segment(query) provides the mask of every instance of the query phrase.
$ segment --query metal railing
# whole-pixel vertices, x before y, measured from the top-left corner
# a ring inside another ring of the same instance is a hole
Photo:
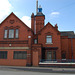
[[[52,60],[46,59],[41,59],[40,62],[45,63],[75,63],[75,59],[50,59]]]

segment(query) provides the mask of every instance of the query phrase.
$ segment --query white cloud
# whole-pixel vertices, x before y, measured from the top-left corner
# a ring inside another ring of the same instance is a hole
[[[31,28],[31,18],[28,16],[23,16],[21,19],[27,26]]]
[[[59,15],[61,13],[57,12],[52,12],[51,15]]]
[[[4,20],[2,19],[6,19],[4,18],[10,13],[12,8],[13,8],[11,4],[10,4],[8,0],[0,0],[0,22]]]
[[[50,15],[50,19],[58,18],[60,14],[60,12],[51,12]]]

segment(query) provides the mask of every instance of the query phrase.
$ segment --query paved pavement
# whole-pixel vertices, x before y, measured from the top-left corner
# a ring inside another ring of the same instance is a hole
[[[0,66],[0,70],[11,71],[20,71],[33,72],[46,73],[62,73],[71,74],[75,74],[75,68],[56,68],[44,67],[25,67],[13,66]]]

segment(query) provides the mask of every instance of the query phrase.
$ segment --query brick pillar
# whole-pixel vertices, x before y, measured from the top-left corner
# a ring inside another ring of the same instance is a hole
[[[35,44],[33,45],[32,46],[32,65],[34,66],[38,66],[41,58],[41,49],[42,45],[40,44]]]

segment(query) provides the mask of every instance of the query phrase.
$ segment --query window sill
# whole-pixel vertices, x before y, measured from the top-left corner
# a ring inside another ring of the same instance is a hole
[[[16,59],[13,58],[13,60],[26,60],[28,59],[24,59],[22,58],[23,59],[18,59],[14,58]]]
[[[5,38],[3,39],[7,39],[9,38]]]
[[[18,39],[20,38],[16,38],[14,39]]]
[[[35,43],[33,44],[37,44],[39,43]]]
[[[7,38],[10,39],[15,39],[13,38]]]
[[[67,59],[63,59],[61,60],[65,60]]]
[[[18,38],[3,38],[6,39],[20,39]]]
[[[54,44],[52,43],[45,43],[48,44]]]

